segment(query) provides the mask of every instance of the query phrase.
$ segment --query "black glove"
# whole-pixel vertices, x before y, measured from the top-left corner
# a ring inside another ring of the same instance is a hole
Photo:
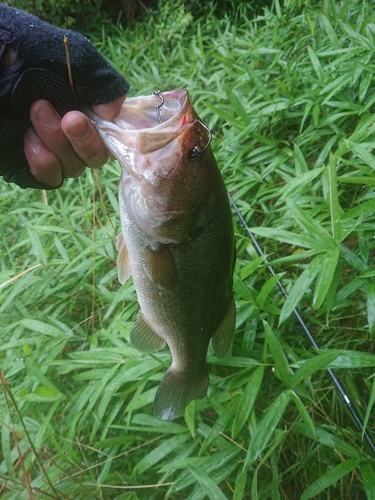
[[[36,17],[6,6],[0,5],[0,173],[6,181],[16,183],[23,188],[27,187],[52,189],[37,182],[31,173],[23,149],[23,135],[31,126],[30,115],[30,107],[35,100],[43,98],[51,102],[61,115],[72,109],[111,102],[128,92],[129,84],[105,60],[86,38],[78,33],[58,28],[41,21]],[[76,102],[69,84],[64,40],[64,36],[68,37],[71,68],[76,96]],[[11,48],[16,54],[16,62],[5,69],[2,60],[7,48]]]

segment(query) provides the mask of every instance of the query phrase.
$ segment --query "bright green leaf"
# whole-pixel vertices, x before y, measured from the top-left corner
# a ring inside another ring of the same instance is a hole
[[[270,293],[274,290],[277,283],[283,275],[283,273],[277,273],[277,274],[268,279],[263,285],[257,297],[256,302],[259,307],[263,307]]]
[[[327,168],[328,168],[329,190],[329,202],[331,218],[331,224],[332,236],[335,241],[339,242],[341,237],[341,233],[340,216],[342,212],[339,201],[338,197],[337,182],[337,161],[335,157],[331,154],[329,160]]]
[[[338,247],[334,249],[327,252],[322,261],[320,268],[318,272],[317,278],[314,290],[313,301],[313,308],[318,309],[322,306],[330,289],[333,280],[340,254],[340,250]]]
[[[62,396],[62,395],[59,390],[53,387],[47,387],[39,386],[35,388],[34,393],[38,396],[45,399],[53,399]]]
[[[318,354],[304,362],[298,369],[294,374],[291,380],[291,388],[295,388],[298,384],[318,371],[324,368],[339,356],[336,351],[325,351],[321,350]]]
[[[362,477],[367,500],[375,500],[375,469],[374,464],[369,461],[365,461],[360,463],[359,467],[361,472]]]
[[[367,280],[367,313],[368,323],[370,334],[372,336],[375,332],[375,278],[372,278]]]
[[[324,259],[324,255],[321,254],[316,257],[310,262],[294,284],[285,302],[280,315],[279,323],[282,324],[292,313],[296,308],[320,270],[322,263]]]
[[[267,343],[275,363],[275,373],[282,381],[287,388],[290,388],[293,373],[290,367],[284,351],[279,341],[267,323],[264,321],[263,323],[265,331]]]
[[[362,440],[364,436],[364,435],[369,419],[375,400],[375,376],[373,379],[370,395],[369,401],[366,408],[366,413],[364,418],[363,425]]]
[[[255,434],[252,436],[245,460],[244,466],[244,470],[251,466],[265,449],[275,430],[277,425],[282,417],[291,396],[289,391],[284,391],[277,397],[267,410],[257,426]]]
[[[189,471],[194,477],[201,487],[205,492],[208,498],[218,500],[227,500],[227,498],[222,492],[218,485],[207,475],[206,475],[199,469],[192,466],[188,466]]]
[[[310,416],[308,411],[303,404],[301,400],[297,395],[296,393],[292,392],[292,397],[297,409],[300,414],[301,417],[308,428],[312,433],[315,433],[315,428],[314,423]]]
[[[340,480],[344,476],[352,472],[359,464],[360,460],[356,458],[353,458],[339,464],[332,469],[327,472],[306,489],[301,496],[299,500],[308,500],[314,498],[333,484]]]
[[[249,418],[250,414],[253,409],[263,378],[264,374],[264,366],[260,366],[256,367],[249,377],[247,384],[244,391],[238,404],[238,408],[235,415],[233,422],[232,433],[232,437],[235,438],[239,434],[243,427],[247,422]]]
[[[297,422],[295,426],[296,431],[307,437],[324,445],[334,450],[337,450],[342,453],[352,458],[359,459],[361,455],[361,451],[343,440],[335,436],[334,435],[318,426],[315,426],[313,433],[310,428],[303,423]]]
[[[157,463],[162,460],[176,449],[183,445],[191,436],[187,433],[183,433],[185,434],[176,435],[165,440],[159,445],[149,453],[144,456],[135,466],[132,473],[138,475],[149,469]]]

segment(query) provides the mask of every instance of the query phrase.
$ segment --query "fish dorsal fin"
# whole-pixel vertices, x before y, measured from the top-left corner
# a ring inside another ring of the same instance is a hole
[[[165,347],[166,343],[160,336],[156,334],[143,318],[143,315],[140,315],[136,321],[131,331],[130,336],[130,342],[133,347],[140,351],[145,352],[152,352],[157,351]]]
[[[147,267],[150,279],[157,284],[166,287],[178,282],[178,278],[177,269],[175,263],[174,258],[168,247],[166,245],[162,245],[156,250],[148,249],[148,265]]]
[[[220,324],[215,331],[212,338],[212,345],[216,355],[219,357],[225,356],[228,352],[231,345],[232,340],[235,328],[235,318],[236,314],[235,303],[232,295],[227,311]]]
[[[118,279],[120,284],[124,284],[131,275],[131,271],[128,252],[127,247],[126,247],[122,233],[120,233],[116,240],[116,246],[118,253],[117,261],[118,273]]]

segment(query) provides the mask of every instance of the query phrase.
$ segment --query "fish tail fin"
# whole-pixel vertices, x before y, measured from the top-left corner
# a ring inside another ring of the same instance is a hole
[[[208,370],[198,377],[193,377],[169,368],[164,377],[157,391],[154,402],[154,415],[162,420],[171,420],[180,416],[183,416],[187,405],[191,400],[203,398],[207,394],[209,376],[208,375]]]

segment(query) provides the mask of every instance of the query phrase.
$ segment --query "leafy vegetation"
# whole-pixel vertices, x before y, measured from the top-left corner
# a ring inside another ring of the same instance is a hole
[[[3,0],[5,4],[28,12],[38,16],[42,19],[60,26],[66,28],[77,26],[84,26],[84,19],[91,24],[101,16],[103,21],[102,0],[83,0],[79,1],[65,0]],[[112,11],[119,13],[120,3],[115,2],[115,9]]]
[[[273,7],[252,20],[245,3],[240,2],[235,17],[218,20],[212,13],[194,21],[178,1],[173,16],[165,9],[131,32],[118,26],[91,36],[101,51],[132,83],[131,95],[150,93],[156,89],[188,88],[200,116],[213,131],[213,148],[230,192],[277,273],[273,278],[239,222],[236,228],[238,255],[235,274],[237,325],[231,356],[219,360],[209,351],[211,379],[209,396],[189,405],[184,418],[165,423],[152,417],[152,403],[156,388],[171,359],[167,350],[149,356],[133,350],[127,340],[138,309],[132,284],[118,286],[114,240],[120,226],[116,194],[119,177],[119,165],[111,163],[94,176],[91,172],[44,197],[42,193],[1,184],[0,362],[3,373],[4,398],[0,402],[1,437],[0,492],[5,500],[24,498],[135,499],[349,499],[375,498],[375,461],[333,387],[326,368],[333,368],[371,434],[375,425],[373,407],[375,399],[374,366],[375,298],[374,263],[375,193],[374,183],[375,19],[371,4],[357,1],[288,2],[283,7],[275,0]],[[312,349],[292,312],[298,306],[320,349]],[[279,278],[290,293],[286,301],[275,284]]]
[[[222,1],[212,0],[208,1],[194,0],[79,0],[1,0],[7,5],[21,9],[36,15],[49,22],[65,28],[80,30],[87,35],[96,29],[98,22],[103,25],[110,25],[116,20],[120,20],[124,24],[132,28],[136,20],[140,22],[145,20],[157,12],[164,12],[167,17],[174,17],[176,11],[182,5],[185,12],[195,19],[212,11],[219,17],[226,15],[233,15],[239,8],[256,12],[261,11],[262,7],[271,5],[271,0],[252,0]]]

